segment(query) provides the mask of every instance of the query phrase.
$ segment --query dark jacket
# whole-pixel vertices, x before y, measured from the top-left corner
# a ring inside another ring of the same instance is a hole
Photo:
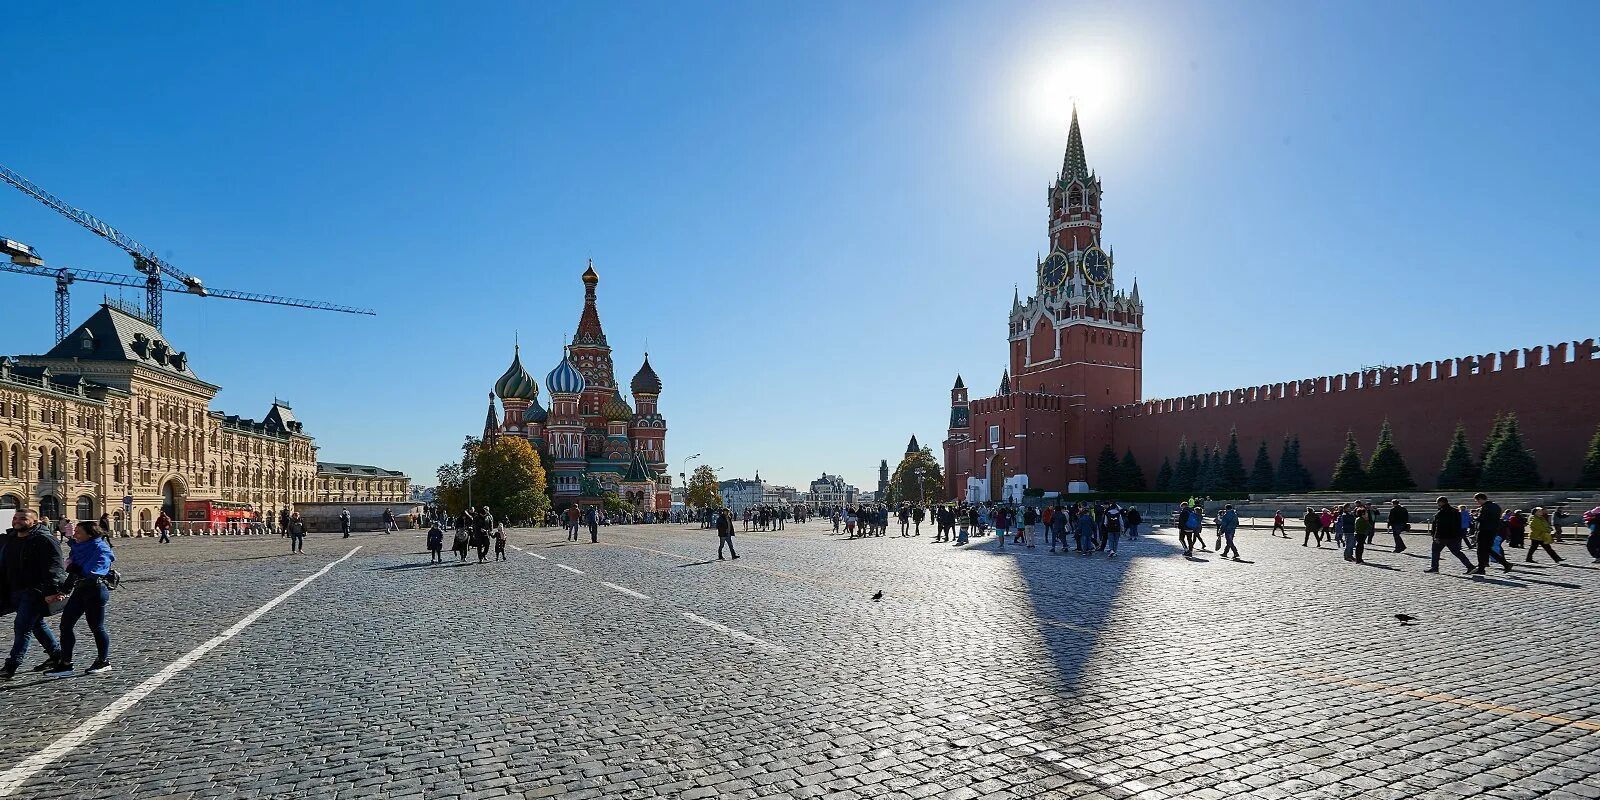
[[[0,581],[7,595],[28,591],[36,591],[45,596],[59,593],[66,580],[63,557],[54,536],[44,526],[35,526],[27,537],[19,537],[13,529],[0,536]]]
[[[306,535],[307,531],[307,525],[303,519],[293,519],[291,518],[285,526],[284,530],[292,537],[300,537]]]
[[[1478,536],[1483,537],[1489,537],[1490,542],[1495,535],[1500,535],[1503,525],[1502,519],[1504,513],[1501,507],[1491,500],[1487,500],[1479,509],[1478,524]]]
[[[1463,536],[1460,513],[1457,509],[1448,506],[1438,510],[1431,522],[1432,537],[1445,544],[1459,543]]]
[[[734,536],[734,526],[730,515],[724,514],[719,514],[716,523],[716,528],[719,536]]]
[[[1388,517],[1388,524],[1391,529],[1403,531],[1409,529],[1409,512],[1404,506],[1391,508]]]

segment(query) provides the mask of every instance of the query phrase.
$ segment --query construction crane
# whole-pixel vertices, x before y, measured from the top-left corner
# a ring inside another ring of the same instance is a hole
[[[19,256],[10,252],[8,245],[17,245],[16,241],[0,238],[0,254],[12,255],[13,263],[0,263],[0,271],[51,278],[56,281],[55,306],[56,342],[65,339],[71,325],[69,285],[78,281],[118,286],[148,288],[147,284],[150,278],[141,279],[130,276],[93,271],[48,267],[28,248],[32,260],[19,260]],[[208,289],[205,296],[287,306],[369,315],[375,315],[375,311],[278,296],[213,288]],[[185,285],[157,277],[162,292],[191,293]]]
[[[206,289],[200,279],[185,272],[157,256],[151,249],[127,236],[95,216],[60,199],[4,165],[0,165],[0,178],[71,220],[109,241],[132,256],[135,270],[145,275],[146,305],[150,321],[159,329],[162,323],[163,292],[181,292],[201,296],[217,295],[216,291]],[[234,299],[348,313],[375,315],[372,310],[347,307],[326,303],[231,291],[227,296]],[[19,261],[17,255],[0,247],[0,253],[12,255],[13,265],[42,266],[44,262],[24,244],[12,242],[26,248],[30,257]],[[60,316],[65,295],[58,278],[58,333],[64,337],[64,328]],[[78,271],[65,278],[65,283],[70,284],[74,278],[88,281],[87,275],[92,274],[113,278],[121,276]],[[19,270],[0,264],[5,269],[15,272]],[[103,283],[113,283],[108,280],[94,280]],[[112,285],[132,285],[117,282]]]

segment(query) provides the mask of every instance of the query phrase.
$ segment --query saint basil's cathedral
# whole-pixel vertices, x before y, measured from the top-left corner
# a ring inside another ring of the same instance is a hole
[[[503,436],[521,436],[550,461],[549,480],[556,509],[572,504],[599,505],[602,492],[613,492],[641,511],[665,511],[671,507],[671,483],[665,456],[666,422],[657,409],[662,383],[646,356],[630,383],[633,406],[623,397],[615,381],[611,352],[597,310],[596,293],[599,277],[591,263],[582,276],[586,299],[575,334],[561,361],[546,375],[545,386],[549,393],[549,409],[541,405],[539,385],[520,362],[520,347],[515,348],[512,363],[490,392],[484,442]],[[497,420],[495,396],[504,408]]]

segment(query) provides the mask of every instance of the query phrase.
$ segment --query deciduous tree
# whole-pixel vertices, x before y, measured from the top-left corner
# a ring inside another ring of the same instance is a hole
[[[890,503],[907,502],[919,503],[923,501],[934,502],[944,500],[944,481],[940,465],[927,446],[905,455],[891,477],[889,491]],[[921,469],[920,481],[917,473]]]
[[[691,507],[703,509],[709,508],[713,509],[722,508],[724,504],[720,492],[717,477],[713,469],[708,465],[701,465],[695,469],[690,478],[685,493],[685,504]]]
[[[491,445],[477,447],[475,472],[473,476],[477,505],[489,505],[496,518],[520,521],[541,519],[550,508],[546,485],[546,477],[540,458],[527,440],[513,435],[497,438]]]

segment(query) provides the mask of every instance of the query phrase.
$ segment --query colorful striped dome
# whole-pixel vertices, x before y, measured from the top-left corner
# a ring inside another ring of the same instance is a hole
[[[586,382],[581,373],[571,364],[570,359],[564,357],[561,363],[547,375],[546,386],[552,395],[557,394],[581,394],[587,386]]]
[[[520,349],[518,346],[514,351],[513,363],[494,385],[495,392],[501,399],[532,400],[537,398],[539,391],[537,383],[520,362]]]

